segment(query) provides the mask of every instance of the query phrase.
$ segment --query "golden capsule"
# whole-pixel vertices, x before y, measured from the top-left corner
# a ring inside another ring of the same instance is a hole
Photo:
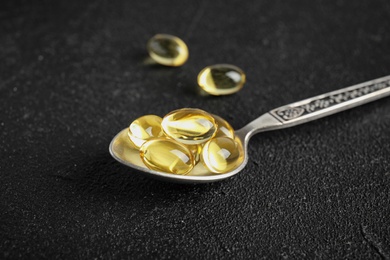
[[[151,58],[158,63],[162,65],[169,66],[181,66],[187,61],[189,54],[187,46],[181,39],[175,36],[166,34],[157,34],[150,39],[147,44],[147,49]]]
[[[192,155],[189,149],[185,146],[171,139],[163,138],[158,138],[156,139],[152,139],[146,142],[141,146],[140,151],[140,155],[145,165],[149,168],[153,170],[182,175],[186,174],[192,170],[194,166],[194,160]]]
[[[198,75],[198,85],[206,92],[212,95],[225,95],[232,94],[239,91],[243,86],[246,80],[246,76],[244,72],[239,68],[233,65],[227,64],[216,64],[204,68]]]
[[[133,145],[137,148],[141,147],[144,142],[152,138],[159,137],[163,136],[163,131],[161,126],[162,118],[158,116],[154,115],[146,115],[141,117],[140,117],[132,122],[129,127],[128,135]]]
[[[204,111],[199,109],[189,108],[185,108],[177,110],[171,112],[164,117],[162,121],[162,127],[165,134],[170,137],[179,142],[190,145],[194,145],[203,143],[207,141],[213,137],[217,129],[217,127],[214,119],[211,115]]]
[[[214,137],[228,137],[234,139],[234,130],[230,124],[227,121],[220,117],[216,115],[213,115],[213,116],[218,127],[217,131]]]
[[[201,144],[197,144],[199,145],[186,145],[187,147],[191,152],[193,156],[195,163],[199,162],[201,153],[202,152],[202,148],[203,148]]]
[[[209,170],[214,173],[225,173],[230,171],[238,167],[243,161],[244,156],[242,146],[234,140],[230,138],[226,137],[217,137],[219,138],[214,138],[206,143],[203,148],[201,158],[202,161]]]

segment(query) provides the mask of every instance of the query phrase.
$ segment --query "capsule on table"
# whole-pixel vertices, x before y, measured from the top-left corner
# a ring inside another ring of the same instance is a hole
[[[146,166],[150,169],[163,172],[177,174],[182,175],[186,174],[192,170],[194,166],[194,160],[192,155],[189,149],[185,146],[171,139],[163,138],[158,138],[156,139],[152,139],[146,142],[141,146],[140,150],[140,154],[141,158]]]
[[[147,44],[147,49],[150,56],[154,61],[162,65],[169,66],[181,66],[187,61],[189,54],[188,48],[186,44],[179,38],[175,36],[166,34],[157,34],[150,39]]]
[[[149,139],[163,136],[163,131],[161,126],[162,118],[158,116],[154,115],[147,115],[140,117],[135,120],[130,124],[128,134],[129,138],[133,145],[137,148],[141,147],[145,141],[149,140]]]
[[[227,64],[215,64],[217,65],[206,66],[198,75],[198,84],[203,90],[209,94],[214,95],[227,95],[235,93],[239,91],[243,86],[246,80],[246,76],[244,72],[239,68],[233,65]]]
[[[233,128],[227,121],[220,117],[216,115],[213,115],[214,118],[217,125],[217,131],[214,137],[228,137],[234,139],[234,130]]]
[[[199,109],[189,108],[183,108],[171,112],[164,117],[162,121],[162,127],[165,134],[175,140],[184,144],[191,145],[195,145],[203,143],[209,140],[215,135],[217,128],[214,118],[208,113],[204,111]]]
[[[202,152],[201,159],[204,164],[211,172],[216,173],[225,173],[235,169],[240,165],[243,161],[244,156],[242,146],[234,140],[230,138],[226,137],[217,137],[219,138],[214,138],[206,143],[203,148]]]

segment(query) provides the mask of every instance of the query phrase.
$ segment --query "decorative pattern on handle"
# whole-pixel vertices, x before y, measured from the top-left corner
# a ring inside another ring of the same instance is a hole
[[[386,88],[390,86],[390,78],[386,77],[384,80],[380,81],[364,83],[357,86],[348,88],[344,92],[337,91],[333,92],[300,102],[296,105],[293,104],[276,109],[270,112],[275,115],[280,119],[284,121],[289,121],[327,108],[367,95]]]

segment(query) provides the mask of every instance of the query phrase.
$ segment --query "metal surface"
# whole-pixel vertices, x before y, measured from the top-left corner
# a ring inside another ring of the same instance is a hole
[[[247,163],[248,159],[247,148],[250,138],[256,133],[268,131],[290,127],[308,122],[352,108],[361,105],[365,104],[390,95],[390,76],[387,76],[317,96],[287,105],[272,110],[256,119],[241,129],[235,132],[237,141],[242,143],[245,155],[243,163],[233,171],[226,173],[217,175],[208,172],[206,168],[200,163],[191,171],[189,175],[178,175],[150,170],[143,164],[137,151],[130,146],[127,137],[127,128],[123,130],[114,137],[110,144],[109,151],[114,158],[121,163],[137,170],[152,177],[162,180],[181,183],[203,183],[219,181],[230,177],[241,171]]]

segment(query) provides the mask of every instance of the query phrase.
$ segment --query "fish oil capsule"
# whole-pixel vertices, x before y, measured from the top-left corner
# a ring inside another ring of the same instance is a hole
[[[227,121],[220,117],[216,115],[213,115],[213,116],[218,127],[217,131],[214,137],[228,137],[234,139],[234,130],[230,124]]]
[[[154,115],[146,115],[141,117],[140,117],[132,122],[129,127],[128,135],[133,145],[137,148],[141,147],[144,142],[152,138],[159,137],[163,136],[163,131],[161,126],[162,118],[158,116]]]
[[[212,139],[205,144],[202,151],[201,160],[210,171],[214,173],[225,173],[230,171],[234,169],[239,166],[242,162],[244,157],[243,150],[240,144],[239,144],[234,140],[230,138],[226,137],[220,137]]]
[[[148,141],[143,144],[140,149],[140,156],[144,163],[148,168],[153,170],[182,175],[186,174],[192,170],[194,166],[194,160],[192,155],[189,149],[185,146],[171,139],[163,138],[156,138]]]
[[[197,144],[199,145],[185,145],[188,147],[191,152],[193,156],[195,163],[198,163],[200,159],[201,151],[202,153],[202,148],[203,148],[201,144]]]
[[[198,75],[198,84],[203,90],[209,94],[214,95],[225,95],[232,94],[239,91],[243,86],[246,80],[246,76],[244,72],[239,68],[233,65],[227,64],[215,64],[217,65],[206,66]]]
[[[157,34],[150,39],[147,44],[147,49],[151,58],[158,63],[162,65],[169,66],[181,66],[187,61],[189,54],[187,46],[181,39],[175,36],[166,34]]]
[[[162,127],[165,134],[171,138],[179,142],[189,145],[195,145],[203,143],[207,141],[213,137],[216,132],[217,128],[214,118],[208,113],[204,111],[199,109],[189,108],[183,108],[171,112],[164,117],[162,121]]]

